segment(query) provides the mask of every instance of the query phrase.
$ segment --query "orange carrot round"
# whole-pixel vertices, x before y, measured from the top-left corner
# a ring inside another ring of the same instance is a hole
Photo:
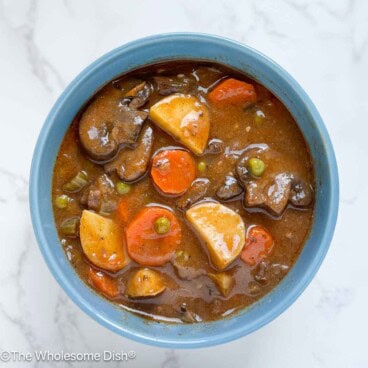
[[[209,100],[213,103],[218,104],[224,104],[241,105],[247,103],[255,103],[257,99],[257,96],[253,85],[233,78],[229,78],[219,83],[208,95]]]
[[[257,265],[260,261],[268,256],[272,250],[274,243],[274,241],[271,235],[267,230],[260,226],[253,226],[248,229],[246,239],[246,243],[244,248],[241,254],[241,259],[246,263],[251,266]]]
[[[90,284],[97,289],[107,296],[111,298],[116,298],[119,294],[119,290],[118,285],[116,280],[101,271],[98,271],[90,267],[88,271],[88,279]]]
[[[156,186],[165,194],[179,195],[185,192],[190,186],[196,175],[196,169],[195,162],[191,155],[186,151],[178,149],[171,149],[162,151],[155,155],[152,162],[151,175]]]
[[[141,265],[146,266],[161,266],[170,260],[181,241],[181,228],[177,219],[173,213],[166,209],[159,207],[147,207],[140,211],[126,229],[126,241],[128,254],[132,259]],[[166,232],[162,234],[157,232],[157,226],[155,227],[156,221],[163,218],[169,220],[169,226]]]

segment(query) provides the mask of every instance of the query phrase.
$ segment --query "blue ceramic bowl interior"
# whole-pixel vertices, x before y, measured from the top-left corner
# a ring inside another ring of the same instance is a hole
[[[326,254],[334,231],[338,208],[338,175],[334,153],[328,134],[319,114],[310,99],[293,78],[277,64],[253,49],[227,39],[203,34],[177,33],[153,36],[129,43],[108,53],[89,66],[75,78],[58,99],[48,116],[40,134],[33,156],[30,181],[30,203],[33,226],[40,248],[49,268],[61,286],[78,306],[98,322],[121,335],[148,344],[173,348],[190,348],[208,346],[223,343],[248,334],[274,319],[296,300],[313,278]],[[51,199],[52,173],[55,159],[62,140],[71,122],[80,109],[98,89],[114,78],[132,69],[158,62],[179,59],[192,59],[218,62],[242,71],[268,88],[283,102],[295,118],[309,145],[314,162],[317,181],[316,192],[315,217],[311,233],[295,265],[285,278],[272,292],[250,307],[231,317],[214,322],[190,325],[182,324],[166,324],[148,321],[115,306],[97,295],[81,281],[67,259],[59,242],[54,222]]]

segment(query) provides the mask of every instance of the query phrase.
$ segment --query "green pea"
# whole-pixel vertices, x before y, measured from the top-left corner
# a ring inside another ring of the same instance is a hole
[[[260,124],[264,122],[266,116],[265,115],[263,111],[262,110],[258,110],[255,112],[254,121],[256,124]]]
[[[64,194],[60,195],[55,198],[55,204],[59,209],[63,209],[66,208],[71,200],[72,199],[68,196]]]
[[[156,233],[161,234],[166,234],[170,229],[170,224],[171,226],[170,220],[166,217],[160,217],[155,221],[154,226]]]
[[[119,182],[116,184],[116,188],[119,194],[124,195],[128,193],[131,189],[131,186],[128,184],[123,182]]]
[[[258,177],[262,176],[265,170],[265,163],[260,159],[256,158],[252,158],[248,160],[249,170],[251,174],[252,175]]]
[[[206,162],[202,161],[200,161],[199,163],[198,161],[197,168],[200,173],[204,173],[207,169],[207,165]]]

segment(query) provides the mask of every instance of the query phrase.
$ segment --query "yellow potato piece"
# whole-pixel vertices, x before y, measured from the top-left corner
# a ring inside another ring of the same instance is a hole
[[[130,261],[125,252],[123,242],[123,236],[122,229],[111,219],[107,218],[88,210],[83,210],[80,222],[80,238],[83,251],[89,260],[95,265],[106,270],[113,271],[117,271],[123,268]]]
[[[216,267],[221,270],[227,267],[240,253],[245,243],[245,227],[242,218],[234,211],[221,204],[212,202],[206,202],[194,206],[186,212],[186,216],[189,221],[197,232],[199,236],[206,244],[211,260]]]
[[[140,269],[134,273],[132,277],[129,279],[126,290],[126,295],[132,298],[150,297],[155,296],[163,292],[166,288],[165,284],[161,275],[161,274],[153,270],[147,268],[143,268],[145,269]]]
[[[159,127],[176,138],[180,142],[196,154],[202,154],[207,144],[209,134],[210,124],[209,113],[207,107],[196,98],[190,95],[178,94],[174,94],[164,98],[151,107],[149,113],[150,119],[156,123]]]
[[[225,272],[221,272],[216,274],[210,273],[208,275],[214,282],[221,293],[224,297],[228,296],[235,284],[235,280],[232,276]]]

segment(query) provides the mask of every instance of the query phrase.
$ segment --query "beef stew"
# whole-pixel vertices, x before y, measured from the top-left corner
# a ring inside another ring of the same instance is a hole
[[[102,296],[120,307],[147,318],[168,322],[187,323],[216,320],[232,314],[252,304],[277,286],[296,261],[312,226],[314,203],[314,171],[308,147],[295,121],[283,104],[267,89],[242,73],[214,63],[176,61],[151,66],[130,72],[109,83],[95,94],[75,118],[63,139],[54,167],[52,196],[55,221],[61,243],[70,262],[82,280]]]

